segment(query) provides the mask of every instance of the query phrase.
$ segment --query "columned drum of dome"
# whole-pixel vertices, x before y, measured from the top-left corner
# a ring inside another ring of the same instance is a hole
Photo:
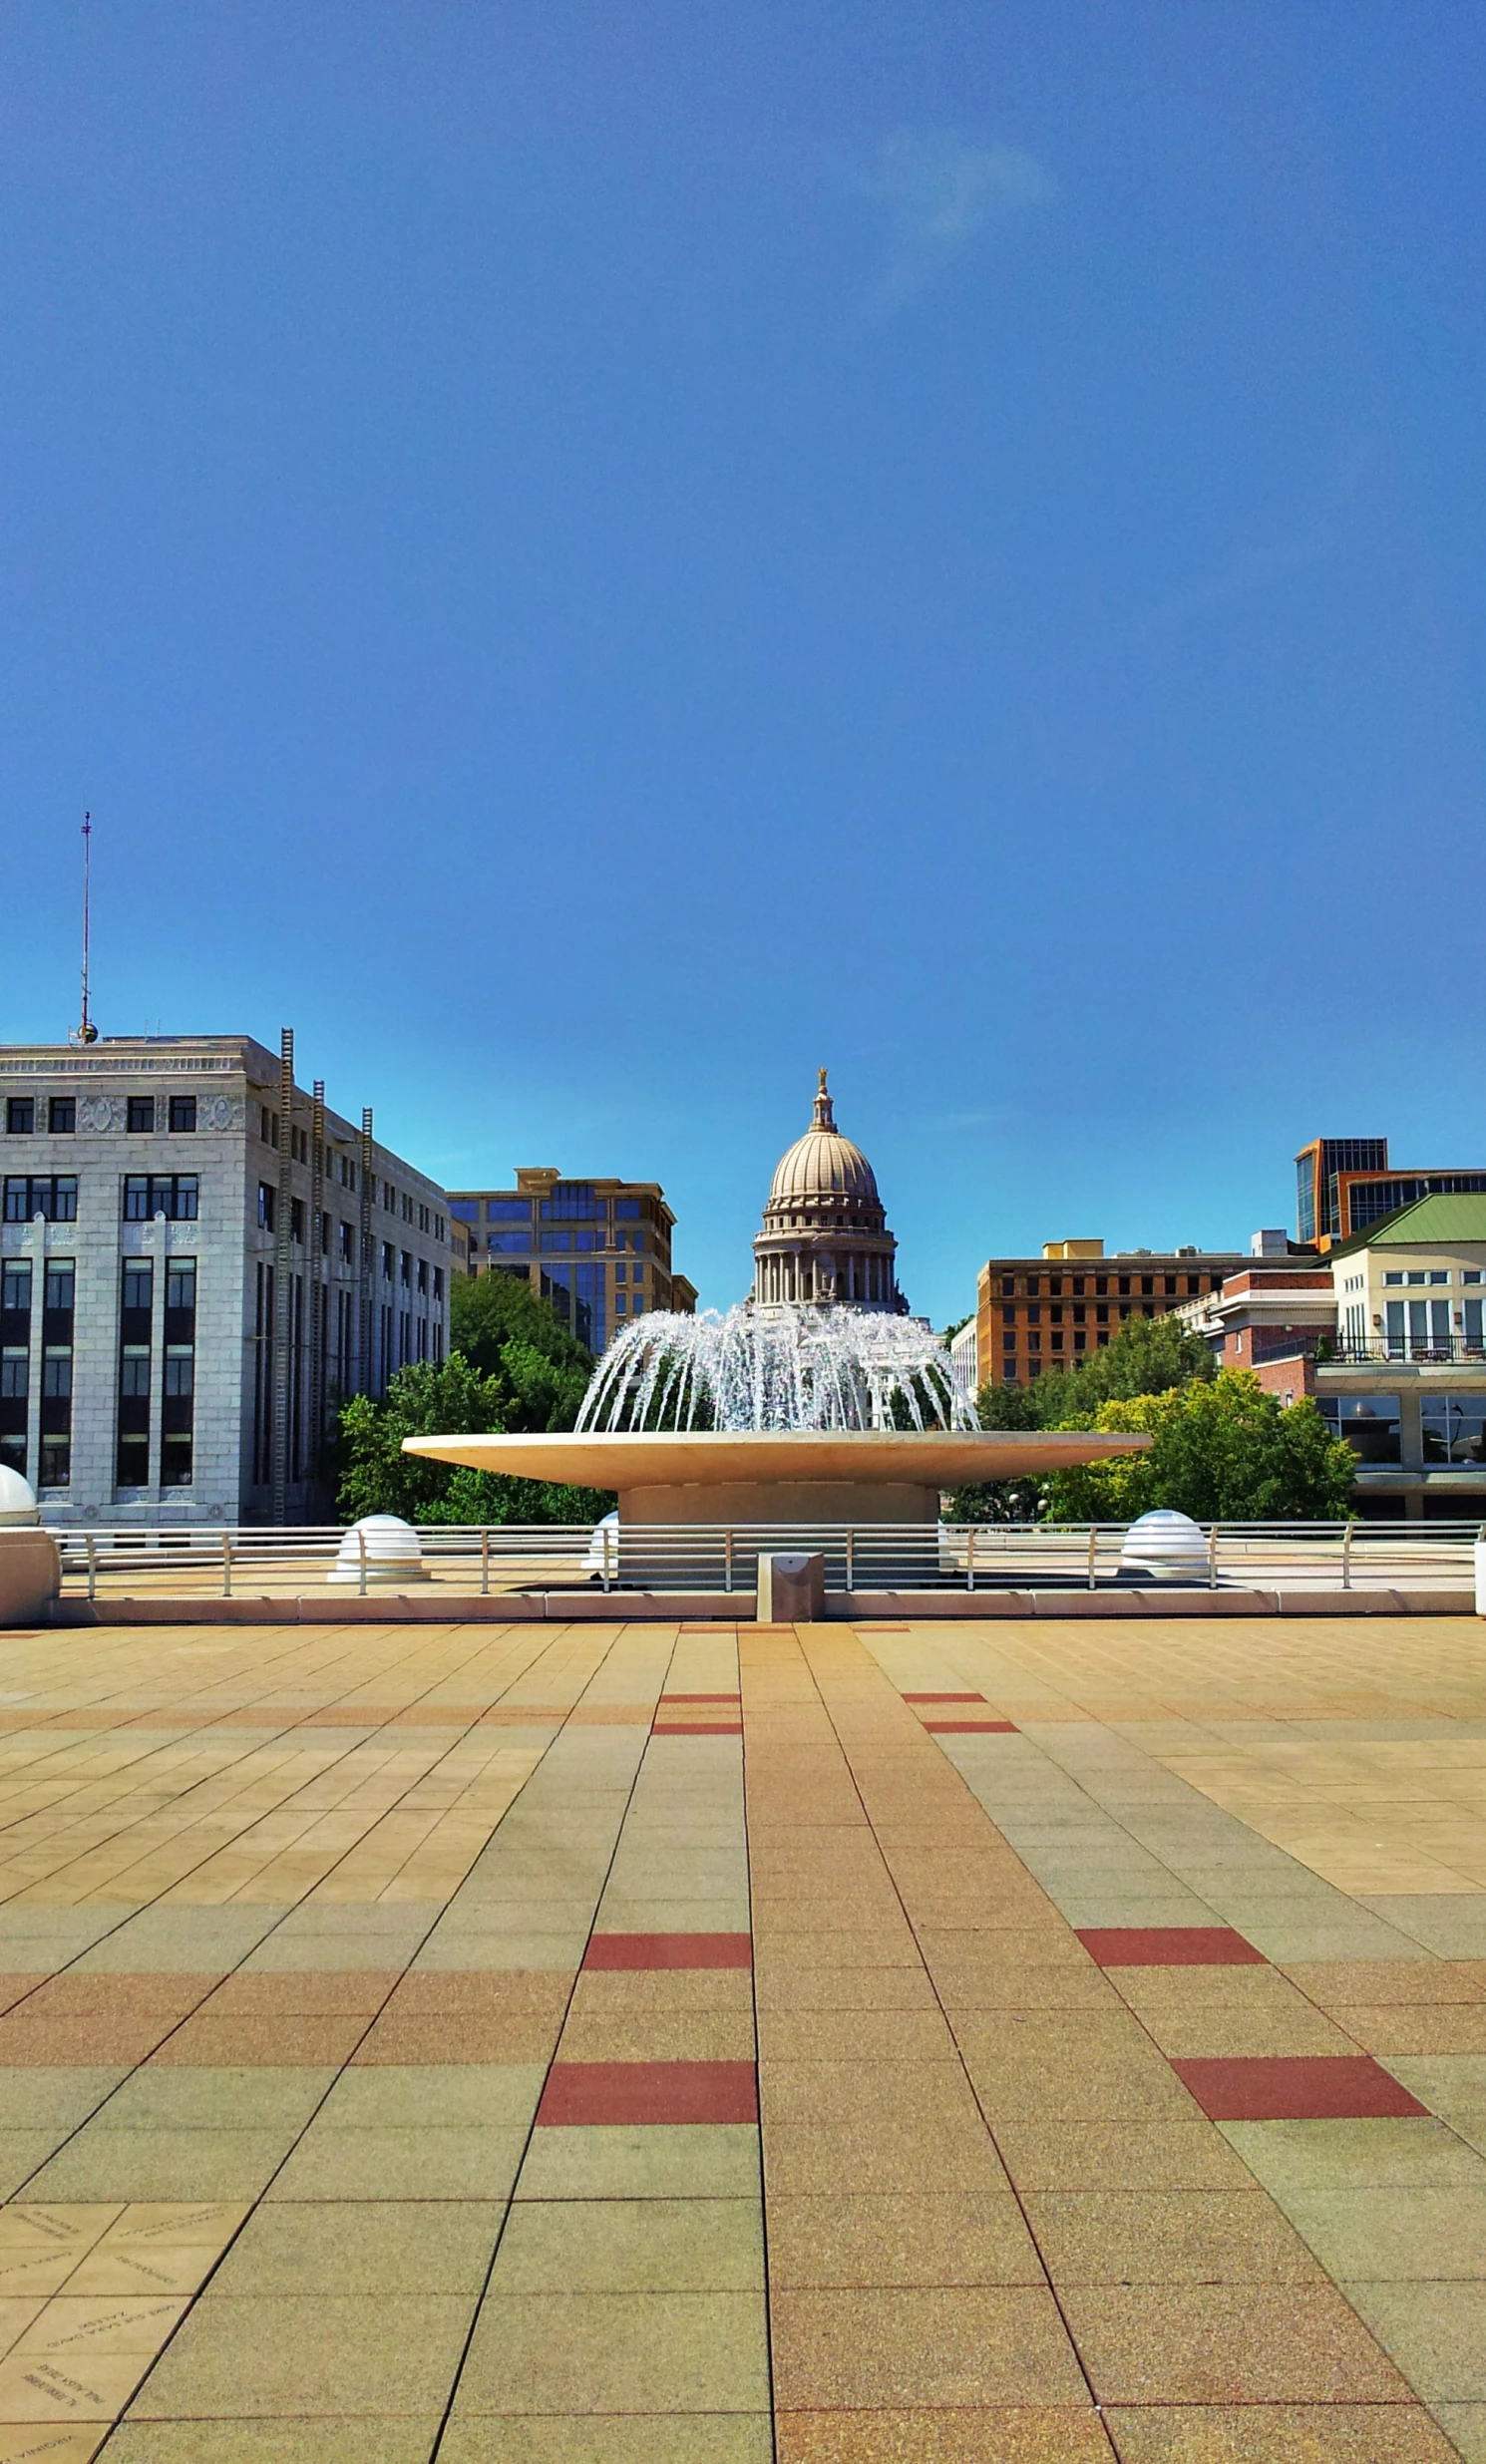
[[[902,1314],[907,1306],[896,1280],[896,1241],[887,1225],[873,1169],[862,1151],[836,1128],[826,1069],[821,1069],[811,1128],[783,1156],[774,1174],[760,1232],[753,1243],[755,1260],[754,1303],[758,1308],[844,1306]]]

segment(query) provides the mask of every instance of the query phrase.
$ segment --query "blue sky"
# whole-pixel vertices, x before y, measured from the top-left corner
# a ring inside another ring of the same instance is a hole
[[[95,1010],[106,1032],[298,1029],[301,1071],[449,1184],[503,1181],[522,1163],[662,1179],[680,1220],[676,1256],[712,1303],[738,1297],[773,1161],[806,1123],[817,1064],[878,1171],[912,1303],[942,1320],[967,1308],[979,1259],[1067,1234],[1225,1246],[1293,1217],[1293,1152],[1309,1135],[1387,1134],[1401,1163],[1486,1161],[1482,1100],[1486,16],[1476,4],[1087,0],[435,4],[9,0],[0,22],[0,834],[7,890],[0,1037],[59,1036],[76,1017],[78,822],[95,814]]]

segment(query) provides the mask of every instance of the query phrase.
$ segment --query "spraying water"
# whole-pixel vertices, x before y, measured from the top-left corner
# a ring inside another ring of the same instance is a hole
[[[622,1330],[595,1370],[576,1420],[577,1430],[710,1429],[721,1432],[975,1428],[978,1422],[943,1346],[929,1330],[902,1316],[844,1306],[822,1309],[779,1304],[763,1312],[740,1304],[723,1313],[649,1313]]]

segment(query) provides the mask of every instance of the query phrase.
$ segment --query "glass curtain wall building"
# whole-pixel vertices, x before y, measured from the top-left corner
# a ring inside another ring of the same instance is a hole
[[[694,1310],[695,1287],[672,1271],[671,1239],[675,1219],[659,1184],[606,1179],[571,1180],[549,1168],[518,1169],[514,1189],[450,1192],[450,1212],[469,1239],[471,1273],[501,1271],[527,1281],[535,1293],[549,1301],[563,1324],[596,1356],[631,1317],[656,1309]]]

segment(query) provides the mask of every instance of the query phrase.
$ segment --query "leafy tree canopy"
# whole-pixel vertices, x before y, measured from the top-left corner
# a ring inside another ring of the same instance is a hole
[[[396,1373],[383,1400],[354,1396],[342,1407],[334,1452],[340,1514],[349,1522],[372,1513],[394,1513],[416,1523],[478,1524],[596,1521],[615,1501],[603,1492],[487,1473],[402,1454],[404,1437],[459,1433],[557,1431],[572,1427],[593,1364],[591,1356],[524,1282],[496,1273],[454,1278],[450,1302],[456,1348],[444,1364],[413,1363]]]
[[[1090,1421],[1064,1422],[1105,1431],[1148,1431],[1155,1441],[1147,1453],[1058,1471],[1047,1482],[1046,1511],[1052,1520],[1127,1522],[1153,1508],[1172,1508],[1203,1521],[1306,1519],[1335,1520],[1347,1514],[1356,1460],[1346,1444],[1334,1439],[1309,1398],[1284,1408],[1251,1371],[1227,1370],[1159,1393],[1103,1401]]]

